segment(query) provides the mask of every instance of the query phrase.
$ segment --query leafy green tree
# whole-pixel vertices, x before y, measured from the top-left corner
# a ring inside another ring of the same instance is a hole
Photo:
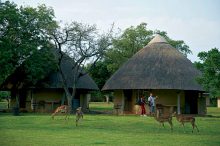
[[[147,25],[146,23],[142,23],[136,27],[132,26],[128,28],[118,36],[114,38],[112,43],[112,47],[106,54],[106,59],[108,63],[108,69],[111,73],[112,74],[125,62],[138,51],[142,48],[152,39],[153,31],[147,29]]]
[[[188,46],[186,45],[184,41],[180,40],[173,40],[167,36],[167,33],[163,31],[158,31],[157,29],[154,33],[154,31],[148,29],[146,23],[141,23],[141,24],[135,27],[133,26],[129,27],[113,40],[112,48],[106,53],[106,59],[109,64],[108,65],[108,70],[112,73],[113,73],[125,62],[130,58],[138,51],[148,44],[151,39],[152,39],[154,34],[159,34],[165,37],[170,44],[174,47],[178,49],[179,51],[185,55],[191,53]]]
[[[179,51],[184,55],[187,56],[187,55],[192,53],[191,49],[190,51],[188,44],[187,46],[183,40],[172,40],[172,39],[168,37],[167,32],[163,31],[156,30],[155,32],[156,34],[160,34],[162,36],[167,40],[170,45],[171,45]]]
[[[96,63],[93,68],[89,73],[89,74],[93,79],[95,81],[99,88],[100,90],[104,85],[107,80],[108,80],[111,75],[112,74],[108,71],[107,67],[108,65],[106,61],[101,60],[101,61],[96,62]],[[91,66],[90,63],[87,67],[88,68],[92,67]]]
[[[204,89],[211,93],[212,96],[216,97],[220,96],[220,51],[216,48],[214,48],[207,52],[200,52],[198,55],[201,61],[195,63],[197,68],[202,72],[202,73],[201,77],[198,78],[198,82],[204,87]]]
[[[50,73],[58,69],[57,61],[54,56],[53,51],[54,48],[42,48],[42,49],[35,53],[30,56],[20,67],[24,72],[25,78],[24,82],[28,85],[30,86],[34,85],[40,80],[44,79]]]
[[[110,78],[111,74],[111,72],[109,72],[107,66],[108,68],[108,62],[107,64],[106,60],[103,59],[97,62],[96,63],[93,67],[94,68],[90,69],[89,74],[93,79],[96,83],[98,85],[99,89],[103,89],[102,88],[107,80]],[[94,97],[90,100],[93,101],[103,101],[106,96],[110,94],[107,93],[102,91],[95,91],[93,92],[92,93],[92,97]],[[89,70],[87,69],[91,68],[91,64],[89,64],[86,66],[86,70]]]
[[[5,81],[8,76],[12,74],[16,69],[22,65],[25,60],[26,62],[25,67],[29,73],[33,73],[33,75],[30,80],[34,79],[32,77],[41,77],[41,74],[36,75],[37,73],[41,73],[44,71],[39,68],[33,67],[33,62],[36,66],[36,61],[39,61],[41,59],[37,59],[34,63],[32,59],[27,59],[31,56],[33,57],[35,53],[39,51],[42,48],[49,48],[51,47],[49,39],[49,33],[47,33],[57,27],[56,21],[54,21],[54,12],[52,8],[48,8],[44,5],[41,5],[36,8],[28,7],[19,7],[13,2],[6,1],[0,4],[0,64],[1,68],[0,73],[0,85]],[[44,60],[44,65],[48,62]],[[42,72],[38,70],[38,69],[42,70]]]

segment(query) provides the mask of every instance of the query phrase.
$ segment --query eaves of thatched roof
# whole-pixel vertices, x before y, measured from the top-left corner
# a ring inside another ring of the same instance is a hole
[[[186,58],[183,54],[169,44],[167,42],[164,38],[157,34],[154,39],[150,41],[148,45],[139,51],[131,58],[111,76],[111,78],[107,81],[102,90],[106,90],[129,89],[166,89],[189,90],[196,90],[203,91],[202,87],[196,82],[196,78],[201,74],[194,66],[191,61]]]
[[[16,88],[16,86],[18,83],[22,83],[22,86],[19,86],[19,89],[23,88],[27,89],[28,88],[39,88],[44,89],[42,88],[58,89],[63,88],[63,84],[61,75],[59,71],[53,71],[46,75],[44,79],[40,80],[35,84],[37,85],[32,85],[32,83],[26,82],[25,79],[26,74],[22,71],[22,67],[20,67],[16,69],[16,71],[11,75],[10,75],[4,84],[1,88],[5,90],[9,90],[13,88]],[[65,77],[67,81],[67,86],[70,88],[74,87],[73,86],[74,77],[75,73],[75,70],[71,69],[73,68],[72,62],[73,64],[73,60],[69,57],[66,55],[65,55],[62,60],[61,63],[61,67],[64,73]],[[98,86],[96,84],[92,78],[87,74],[81,76],[80,77],[76,85],[77,90],[78,89],[93,90],[99,90]],[[55,49],[50,50],[52,51],[55,56],[55,57],[58,61],[58,51]]]
[[[68,56],[69,55],[64,55],[61,61],[61,68],[64,74],[65,78],[67,82],[67,87],[71,88],[73,87],[74,77],[74,76],[80,74],[78,73],[82,73],[83,75],[79,77],[78,82],[77,80],[76,88],[78,89],[95,90],[99,90],[98,86],[97,85],[92,78],[81,69],[80,70],[77,74],[76,72],[73,68],[73,59]],[[40,81],[36,84],[40,85],[36,88],[43,88],[41,87],[48,88],[63,88],[63,83],[60,71],[56,71],[49,74],[43,81]],[[57,60],[58,60],[59,56],[58,50],[54,49],[53,52]],[[42,85],[44,86],[41,86]]]

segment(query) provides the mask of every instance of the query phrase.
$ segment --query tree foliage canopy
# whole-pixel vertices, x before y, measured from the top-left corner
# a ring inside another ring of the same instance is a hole
[[[102,88],[107,80],[108,80],[111,75],[110,71],[109,73],[107,66],[109,64],[105,61],[101,60],[97,62],[94,67],[90,70],[89,74],[91,75],[93,79],[97,84],[99,88],[99,89],[103,89]],[[90,69],[91,65],[90,63],[86,68],[87,70]]]
[[[108,66],[108,70],[112,73],[113,73],[125,62],[133,55],[139,50],[145,46],[151,39],[153,34],[153,31],[147,29],[147,24],[145,23],[143,23],[135,27],[132,26],[128,28],[118,36],[114,38],[112,44],[112,48],[107,51],[106,55],[106,59],[109,64]]]
[[[142,23],[136,26],[137,27],[132,26],[126,29],[120,34],[114,38],[112,44],[112,48],[107,51],[106,55],[106,59],[108,63],[109,61],[108,70],[112,73],[113,73],[125,62],[141,49],[148,44],[153,37],[154,34],[159,34],[165,37],[170,44],[177,49],[182,53],[185,55],[191,53],[188,46],[186,45],[184,41],[180,40],[174,40],[168,37],[167,33],[163,31],[156,30],[155,32],[147,28],[147,24],[146,23]]]
[[[197,68],[202,72],[202,76],[198,78],[198,82],[204,87],[204,89],[211,93],[214,97],[220,96],[220,51],[216,48],[214,48],[207,52],[200,52],[198,55],[201,61],[195,63]]]
[[[25,66],[29,73],[34,73],[30,70],[34,70],[39,73],[41,73],[35,69],[40,69],[32,66],[34,65],[28,61],[33,61],[33,59],[27,59],[31,56],[37,52],[42,48],[50,48],[51,46],[49,40],[49,33],[48,35],[49,30],[53,29],[57,27],[56,21],[54,21],[54,13],[52,8],[48,8],[44,5],[40,5],[36,8],[28,7],[19,7],[13,2],[6,1],[0,4],[0,64],[1,68],[0,73],[0,85],[4,82],[6,78],[14,72],[17,67],[21,66],[24,61],[26,61],[26,65]],[[41,59],[37,58],[38,62],[35,60],[35,65],[43,64],[47,64],[47,62],[40,62]],[[39,77],[34,75],[33,77]],[[41,55],[37,57],[42,57]]]
[[[190,51],[188,44],[187,46],[183,40],[174,40],[170,38],[167,34],[167,32],[163,31],[156,30],[155,32],[156,34],[160,34],[162,36],[167,40],[170,45],[171,45],[184,55],[187,56],[187,55],[192,53],[191,49]]]

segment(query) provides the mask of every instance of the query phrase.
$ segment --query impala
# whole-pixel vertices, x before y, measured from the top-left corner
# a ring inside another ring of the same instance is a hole
[[[164,123],[167,122],[168,122],[171,128],[171,131],[173,131],[173,130],[172,116],[170,115],[166,116],[162,115],[164,116],[161,116],[158,109],[156,112],[156,115],[154,117],[156,121],[158,121],[164,128]]]
[[[54,116],[58,113],[64,113],[66,115],[65,118],[66,119],[69,114],[70,116],[70,110],[69,106],[65,105],[60,105],[62,106],[57,107],[55,111],[53,112],[51,116],[52,116],[52,119],[54,119]]]
[[[176,114],[176,113],[175,111],[173,115],[176,117],[176,118],[178,122],[180,122],[184,128],[184,132],[185,132],[185,128],[184,124],[187,123],[191,123],[193,129],[192,131],[193,133],[195,126],[197,130],[198,133],[199,131],[196,124],[195,123],[195,117],[190,115]]]

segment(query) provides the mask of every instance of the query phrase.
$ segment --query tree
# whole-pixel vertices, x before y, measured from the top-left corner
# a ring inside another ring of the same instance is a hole
[[[32,86],[37,86],[38,81],[39,81],[45,78],[50,73],[56,70],[57,68],[57,62],[55,57],[51,49],[47,48],[44,48],[37,51],[37,52],[29,56],[20,66],[16,68],[14,72],[8,76],[6,80],[1,84],[0,89],[7,89],[8,83],[14,85],[10,87],[10,88],[12,92],[18,92],[15,90],[18,90],[20,88],[24,88]]]
[[[220,96],[220,51],[216,48],[214,48],[207,52],[200,52],[198,55],[201,61],[195,63],[197,68],[202,72],[202,73],[201,77],[198,78],[198,82],[204,87],[204,89],[211,93],[211,95],[215,97]]]
[[[31,56],[34,57],[34,54],[42,48],[46,49],[52,47],[49,38],[48,31],[57,27],[56,21],[54,21],[54,14],[53,9],[49,8],[48,9],[45,5],[41,5],[36,8],[28,7],[19,7],[13,2],[6,1],[0,4],[0,64],[1,68],[0,73],[0,85],[19,67],[26,61],[25,70],[33,74],[29,74],[30,81],[32,81],[34,76],[35,79],[42,76],[41,74],[35,75],[38,73],[45,73],[42,69],[34,67],[33,64],[37,65],[42,64],[46,64],[48,62],[40,62],[38,58],[38,62],[32,59],[27,59]],[[41,55],[37,57],[42,57]]]
[[[108,63],[109,61],[108,69],[112,74],[125,62],[130,58],[137,52],[149,43],[149,42],[153,37],[154,34],[159,34],[165,37],[170,44],[177,49],[182,53],[186,55],[191,53],[188,46],[181,40],[176,41],[168,37],[166,32],[157,30],[155,32],[147,28],[147,24],[145,23],[141,23],[140,25],[136,26],[137,27],[132,26],[126,29],[120,35],[115,38],[114,38],[112,47],[106,54],[106,59]]]
[[[111,75],[112,74],[108,71],[107,67],[108,63],[104,60],[99,60],[101,61],[98,61],[95,65],[92,70],[90,70],[89,74],[97,84],[100,89],[104,86],[105,82],[108,80]],[[91,64],[87,64],[89,65],[87,66],[86,67],[87,70],[91,68]]]
[[[97,30],[95,26],[87,25],[81,23],[73,22],[70,24],[66,24],[64,28],[60,28],[55,31],[51,32],[51,36],[57,49],[59,53],[59,60],[58,64],[60,73],[63,81],[63,86],[66,96],[68,100],[68,104],[71,108],[72,106],[72,101],[74,98],[76,94],[76,86],[78,81],[80,77],[88,73],[86,72],[85,72],[84,68],[87,63],[91,63],[90,68],[88,71],[92,68],[99,59],[101,59],[105,51],[111,44],[110,42],[111,38],[111,33],[100,35],[97,32]],[[67,79],[62,69],[62,65],[61,65],[63,60],[66,56],[70,57],[72,61],[72,65],[73,77],[74,77],[73,82],[71,88],[73,90],[69,90],[69,88],[67,85]]]
[[[35,84],[40,80],[44,79],[50,73],[56,70],[57,70],[58,66],[57,65],[57,61],[54,55],[53,50],[55,48],[42,48],[42,49],[31,55],[20,67],[24,72],[25,79],[24,82],[29,86],[37,85]]]
[[[178,50],[179,51],[184,55],[187,56],[187,55],[192,53],[191,49],[190,51],[188,44],[187,46],[183,40],[172,40],[172,39],[168,37],[167,32],[163,31],[156,30],[155,32],[156,34],[160,34],[161,36],[165,37],[165,38],[168,42],[168,43]]]
[[[106,55],[106,59],[109,64],[108,65],[108,69],[111,73],[112,74],[125,62],[138,51],[142,48],[152,39],[153,31],[147,29],[147,25],[146,23],[142,23],[136,27],[135,27],[132,26],[128,28],[118,36],[114,38],[112,43],[112,48],[107,51]]]
[[[110,77],[111,76],[111,72],[108,71],[108,61],[107,63],[105,59],[101,59],[103,60],[97,61],[97,62],[93,67],[91,70],[91,64],[88,64],[86,67],[87,70],[90,69],[89,75],[91,76],[96,83],[98,85],[99,89],[103,89],[102,88],[106,82]],[[104,99],[104,97],[109,96],[109,94],[105,92],[101,91],[95,91],[93,92],[92,93],[92,97],[94,97],[90,100],[95,101],[103,101]]]

